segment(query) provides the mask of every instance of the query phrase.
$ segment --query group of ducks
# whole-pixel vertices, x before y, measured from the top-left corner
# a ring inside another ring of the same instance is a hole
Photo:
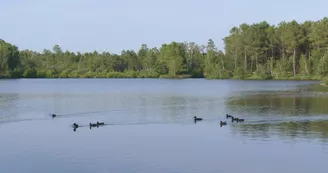
[[[100,128],[98,127],[106,124],[103,122],[98,122],[97,120],[97,123],[91,123],[90,121],[89,125],[90,129],[93,127],[95,127]],[[80,126],[76,123],[73,123],[73,130],[76,131],[76,129]],[[51,118],[54,118],[58,115],[55,114],[50,115],[53,117]]]
[[[244,120],[244,119],[232,117],[234,116],[227,114],[226,115],[227,120],[229,118],[231,118],[232,122],[236,121],[237,122],[243,122]]]
[[[90,121],[89,126],[91,130],[92,127],[96,127],[99,128],[99,126],[104,125],[106,124],[103,122],[98,122],[97,120],[97,123],[91,123]],[[73,123],[73,130],[76,131],[76,129],[80,126],[76,123]]]
[[[236,121],[238,124],[238,122],[242,122],[246,120],[239,118],[232,117],[234,116],[227,114],[226,113],[226,117],[227,119],[231,118],[232,122]],[[195,122],[203,120],[203,118],[200,118],[196,116],[194,116],[194,122],[197,123]],[[223,125],[227,125],[227,122],[225,121],[226,122],[220,121],[220,125],[222,128]]]
[[[229,119],[230,117],[232,122],[236,121],[237,123],[239,122],[243,122],[244,120],[245,119],[237,118],[233,117],[232,115],[226,114],[226,118]],[[91,123],[90,121],[89,125],[90,129],[93,127],[97,127],[97,129],[100,125],[101,126],[106,124],[103,122],[98,122],[97,120],[97,123]],[[195,122],[203,120],[203,118],[200,118],[196,116],[194,116],[194,122],[197,123]],[[73,123],[73,130],[76,131],[76,129],[80,126],[76,123]],[[227,122],[220,121],[220,125],[221,127],[228,124],[227,123]],[[52,114],[52,118],[55,118],[56,116],[56,114]]]

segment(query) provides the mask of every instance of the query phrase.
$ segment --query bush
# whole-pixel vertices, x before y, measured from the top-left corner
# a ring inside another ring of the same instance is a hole
[[[155,71],[151,71],[141,70],[138,75],[138,78],[158,78],[159,76],[159,74]]]
[[[192,73],[192,77],[195,78],[203,78],[204,76],[204,75],[201,69],[196,69],[198,70],[193,70]]]
[[[68,78],[78,78],[78,71],[76,70],[71,71],[68,75]]]
[[[59,78],[68,78],[70,71],[69,70],[65,70],[60,73]]]
[[[174,79],[182,79],[191,78],[191,75],[160,75],[159,78]]]
[[[133,71],[125,71],[124,74],[129,78],[135,78],[139,75],[137,73],[139,72]]]
[[[245,77],[244,69],[240,67],[238,67],[234,73],[234,78],[240,79],[244,79]]]
[[[23,72],[22,71],[18,69],[14,69],[10,74],[10,77],[13,78],[17,78],[21,77]],[[0,77],[1,79],[1,75],[0,73]]]
[[[126,75],[124,73],[120,72],[108,72],[106,76],[108,78],[126,78]]]
[[[58,76],[54,70],[48,70],[46,73],[46,77],[49,78],[56,78]]]
[[[33,78],[37,77],[37,73],[35,69],[26,69],[23,75],[23,77],[28,78]]]
[[[321,82],[323,85],[328,85],[328,76],[327,76],[323,78]]]
[[[42,70],[38,70],[37,73],[37,77],[40,78],[45,78],[46,76],[46,72]]]

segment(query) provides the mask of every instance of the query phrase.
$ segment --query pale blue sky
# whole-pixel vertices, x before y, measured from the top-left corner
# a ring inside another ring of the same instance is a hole
[[[107,51],[118,54],[123,49],[132,49],[137,50],[144,42],[150,47],[159,47],[163,43],[168,43],[172,41],[193,41],[199,44],[206,44],[208,39],[212,38],[219,49],[223,49],[222,38],[228,35],[229,29],[244,22],[251,23],[265,20],[272,24],[277,24],[282,21],[295,19],[300,22],[307,20],[319,20],[328,15],[327,11],[328,1],[322,0],[277,0],[273,1],[257,0],[115,0],[4,0],[0,0],[0,38],[16,45],[21,49],[29,49],[41,51],[45,48],[52,49],[53,45],[58,44],[65,50],[85,52],[96,50],[100,52]]]

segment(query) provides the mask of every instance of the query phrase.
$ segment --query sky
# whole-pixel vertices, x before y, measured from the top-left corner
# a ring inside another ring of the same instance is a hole
[[[243,23],[250,24],[265,21],[276,25],[282,21],[290,21],[294,19],[301,23],[307,20],[316,21],[328,16],[327,10],[328,0],[277,0],[273,1],[257,0],[115,0],[10,0],[0,0],[0,38],[19,47],[20,50],[27,49],[41,52],[45,49],[50,49],[57,44],[64,50],[87,52],[96,51],[101,52],[105,51],[113,53],[119,53],[123,50],[138,50],[142,44],[146,44],[150,47],[159,47],[164,43],[169,43],[173,41],[182,42],[194,42],[198,44],[206,44],[209,39],[213,39],[218,49],[223,50],[224,46],[222,39],[229,34],[230,29]]]

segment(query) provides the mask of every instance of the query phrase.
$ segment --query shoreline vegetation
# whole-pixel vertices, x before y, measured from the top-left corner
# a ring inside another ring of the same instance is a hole
[[[324,77],[321,81],[320,85],[326,87],[328,87],[328,77]]]
[[[106,75],[97,74],[91,75],[84,75],[78,76],[68,75],[67,77],[57,76],[53,76],[49,77],[45,76],[35,76],[27,77],[21,76],[17,77],[3,76],[0,77],[0,81],[2,79],[85,79],[89,78],[89,79],[93,78],[100,79],[116,79],[114,78],[123,79],[136,79],[140,78],[151,79],[200,79],[217,80],[221,79],[230,80],[284,80],[307,81],[305,80],[312,81],[321,81],[320,85],[324,86],[328,85],[321,82],[323,81],[322,77],[314,76],[315,77],[309,76],[302,76],[274,78],[266,79],[260,78],[256,78],[256,76],[253,76],[246,78],[241,79],[237,77],[225,78],[215,78],[197,77],[193,77],[190,75],[178,75],[172,76],[168,75],[152,76],[141,76],[143,75],[138,76],[138,74],[131,75],[121,72],[123,73],[117,73]]]
[[[195,78],[218,79],[263,80],[321,80],[321,86],[328,86],[328,17],[317,21],[306,21],[302,23],[295,21],[284,21],[275,26],[263,21],[251,24],[244,23],[230,29],[229,35],[224,38],[224,51],[218,50],[213,40],[209,39],[206,45],[198,45],[193,42],[178,42],[164,43],[159,47],[149,48],[146,44],[142,44],[139,50],[123,50],[120,55],[107,52],[98,53],[97,51],[84,53],[77,52],[63,51],[59,45],[55,45],[52,50],[44,49],[42,53],[29,50],[21,50],[16,46],[0,39],[0,78],[99,78],[163,78],[176,79]]]

